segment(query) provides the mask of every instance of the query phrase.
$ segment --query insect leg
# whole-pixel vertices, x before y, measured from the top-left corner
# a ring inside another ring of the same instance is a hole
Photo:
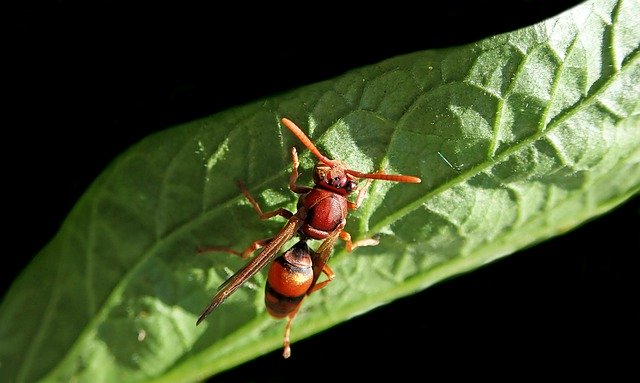
[[[287,322],[285,326],[284,341],[283,340],[284,345],[283,358],[289,358],[291,354],[290,338],[290,334],[293,321],[302,303],[302,300],[298,305],[287,317]],[[335,274],[329,266],[326,263],[321,271],[327,276],[328,279],[314,285],[306,294],[307,296],[316,291],[326,286],[330,282],[335,278]]]
[[[335,275],[335,274],[332,269],[327,265],[329,264],[325,264],[322,270],[322,273],[326,275],[327,279],[321,282],[315,284],[307,293],[307,295],[319,290],[324,287],[334,279]]]
[[[259,205],[251,195],[246,188],[244,184],[240,181],[238,181],[238,186],[243,194],[248,200],[253,207],[256,212],[261,220],[265,220],[275,216],[280,216],[289,219],[293,216],[293,213],[283,208],[279,208],[276,210],[263,213]]]
[[[350,201],[348,201],[348,208],[353,210],[359,208],[363,201],[366,195],[366,193],[371,184],[372,180],[373,179],[367,179],[367,180],[364,186],[359,190],[355,203]]]
[[[351,240],[351,236],[347,231],[342,230],[339,235],[341,239],[345,240],[346,248],[347,252],[351,252],[356,248],[362,246],[374,246],[379,243],[379,239],[375,238],[369,238],[356,241],[355,242]]]
[[[292,172],[289,181],[289,189],[295,193],[302,194],[306,193],[312,190],[310,187],[297,185],[296,182],[299,176],[298,170],[299,164],[296,148],[292,146]]]
[[[268,238],[266,239],[256,240],[248,247],[244,251],[240,252],[236,250],[229,248],[223,247],[213,246],[198,248],[197,251],[198,254],[204,253],[215,252],[224,252],[232,254],[239,256],[244,259],[248,258],[253,252],[265,246],[273,240],[273,238]]]

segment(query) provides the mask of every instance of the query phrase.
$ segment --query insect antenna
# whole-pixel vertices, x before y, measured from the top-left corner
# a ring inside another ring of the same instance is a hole
[[[322,154],[303,131],[294,123],[290,120],[286,118],[282,118],[281,121],[303,144],[306,147],[322,162],[329,166],[337,165],[335,161],[331,160]],[[382,172],[372,173],[363,173],[353,170],[347,169],[346,172],[358,178],[365,178],[408,183],[420,183],[421,179],[417,177],[405,175],[396,175],[386,174]]]
[[[351,169],[347,169],[346,172],[358,178],[362,178],[384,180],[396,182],[411,183],[421,183],[421,179],[417,177],[413,176],[396,174],[386,174],[381,172],[373,173],[362,173]]]
[[[327,165],[332,166],[336,163],[322,154],[303,131],[294,123],[290,120],[286,118],[282,118],[281,120],[284,125],[302,142],[304,146],[308,148],[319,160]]]

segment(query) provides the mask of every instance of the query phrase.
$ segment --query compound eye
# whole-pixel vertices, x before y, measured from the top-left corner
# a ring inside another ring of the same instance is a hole
[[[327,184],[332,187],[338,189],[344,189],[347,185],[348,184],[348,180],[346,176],[344,175],[336,174],[338,175],[333,175],[328,179],[327,180]]]
[[[345,191],[349,193],[355,190],[356,190],[358,185],[356,181],[352,180],[348,180],[350,181],[347,181],[345,187],[344,186]]]

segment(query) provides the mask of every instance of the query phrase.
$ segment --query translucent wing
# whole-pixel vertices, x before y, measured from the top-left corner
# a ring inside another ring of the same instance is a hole
[[[294,215],[287,222],[281,231],[264,247],[260,253],[255,256],[242,268],[223,283],[220,287],[210,303],[201,314],[196,323],[197,325],[201,322],[228,297],[234,292],[248,279],[269,263],[277,256],[280,249],[298,230],[304,221]]]

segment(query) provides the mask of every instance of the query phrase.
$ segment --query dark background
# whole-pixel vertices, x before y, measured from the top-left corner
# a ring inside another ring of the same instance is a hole
[[[23,267],[51,238],[80,195],[111,160],[145,135],[263,97],[339,75],[346,71],[404,53],[468,43],[490,35],[523,27],[564,11],[579,1],[515,1],[491,9],[488,2],[459,1],[448,4],[380,5],[371,4],[348,9],[315,3],[293,6],[229,4],[207,9],[184,3],[141,6],[122,1],[54,1],[25,4],[7,10],[9,31],[3,49],[3,139],[4,187],[7,209],[1,287],[4,292]],[[222,381],[283,381],[308,379],[380,378],[381,374],[438,376],[488,378],[499,376],[526,377],[534,374],[572,377],[630,372],[637,356],[640,315],[637,308],[640,204],[637,197],[614,211],[564,235],[361,316],[311,338],[294,342],[292,359],[283,362],[280,349],[215,377]]]

